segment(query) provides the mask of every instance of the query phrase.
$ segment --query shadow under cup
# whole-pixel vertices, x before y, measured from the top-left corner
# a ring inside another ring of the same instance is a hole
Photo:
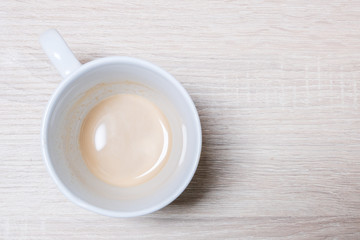
[[[154,65],[140,60],[123,57],[114,57],[96,60],[84,65],[61,84],[51,99],[44,121],[43,134],[44,155],[50,172],[61,190],[68,198],[79,205],[95,212],[110,216],[128,217],[141,215],[155,211],[165,206],[175,199],[186,187],[190,181],[196,169],[200,155],[201,143],[201,131],[199,118],[192,100],[185,90],[173,77]],[[122,93],[136,94],[145,97],[158,106],[168,119],[172,133],[172,148],[168,161],[161,171],[149,181],[136,186],[123,188],[110,185],[100,180],[90,172],[81,156],[78,140],[83,119],[94,106],[107,97]]]

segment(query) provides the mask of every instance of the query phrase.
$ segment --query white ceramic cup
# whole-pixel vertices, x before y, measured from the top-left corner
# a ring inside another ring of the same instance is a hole
[[[201,127],[198,114],[193,102],[187,92],[175,78],[160,68],[146,61],[128,57],[108,57],[92,61],[82,65],[80,64],[57,31],[52,29],[41,35],[40,42],[45,52],[64,79],[53,95],[47,106],[43,120],[41,139],[44,159],[51,176],[65,196],[78,205],[94,212],[113,217],[131,217],[147,214],[163,208],[177,198],[185,189],[191,180],[196,170],[200,157],[202,141]],[[167,163],[158,175],[145,183],[132,187],[123,188],[110,185],[103,182],[94,176],[88,169],[81,156],[78,144],[78,137],[82,121],[87,112],[101,100],[114,94],[127,92],[143,95],[156,103],[169,120],[171,129],[173,133],[173,145],[169,159]]]

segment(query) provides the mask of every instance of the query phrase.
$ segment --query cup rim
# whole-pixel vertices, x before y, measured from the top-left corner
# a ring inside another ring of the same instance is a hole
[[[61,192],[72,202],[81,207],[96,213],[112,217],[132,217],[139,216],[151,213],[161,209],[169,204],[173,201],[184,191],[191,181],[197,169],[200,158],[202,146],[202,132],[200,119],[194,103],[185,88],[171,75],[161,68],[149,62],[136,58],[124,56],[113,56],[94,60],[84,64],[78,69],[61,82],[51,97],[46,108],[42,123],[41,132],[41,139],[42,155],[49,173]],[[190,109],[193,114],[194,118],[193,124],[195,125],[196,133],[195,133],[198,137],[198,142],[196,143],[192,165],[180,186],[174,193],[168,196],[152,206],[141,210],[130,212],[114,211],[95,206],[80,198],[70,191],[57,175],[51,160],[48,148],[47,134],[49,126],[50,118],[54,111],[55,106],[59,99],[61,99],[63,91],[70,85],[74,83],[78,77],[87,71],[95,67],[114,63],[124,63],[137,65],[141,67],[149,69],[159,74],[170,82],[179,90],[185,101],[186,106]]]

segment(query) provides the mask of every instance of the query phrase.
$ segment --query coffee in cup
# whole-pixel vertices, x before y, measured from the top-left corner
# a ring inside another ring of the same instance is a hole
[[[105,182],[116,186],[125,187],[134,186],[146,182],[159,173],[168,160],[171,149],[171,131],[169,123],[166,117],[156,105],[149,100],[142,96],[134,94],[116,94],[103,100],[90,110],[83,121],[79,136],[79,145],[83,159],[91,172],[100,179]]]

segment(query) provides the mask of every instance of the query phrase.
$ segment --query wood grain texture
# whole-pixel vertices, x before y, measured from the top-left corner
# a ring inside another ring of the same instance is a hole
[[[198,1],[20,1],[1,0],[0,8],[0,239],[275,239],[360,239],[360,1],[354,1]],[[39,137],[41,118],[47,102],[61,79],[39,46],[38,36],[49,28],[58,28],[82,63],[110,55],[125,55],[142,58],[161,66],[175,76],[190,93],[199,111],[203,129],[203,152],[198,170],[188,189],[172,204],[154,214],[132,219],[117,219],[101,216],[82,209],[69,202],[58,190],[47,172],[42,160]]]

